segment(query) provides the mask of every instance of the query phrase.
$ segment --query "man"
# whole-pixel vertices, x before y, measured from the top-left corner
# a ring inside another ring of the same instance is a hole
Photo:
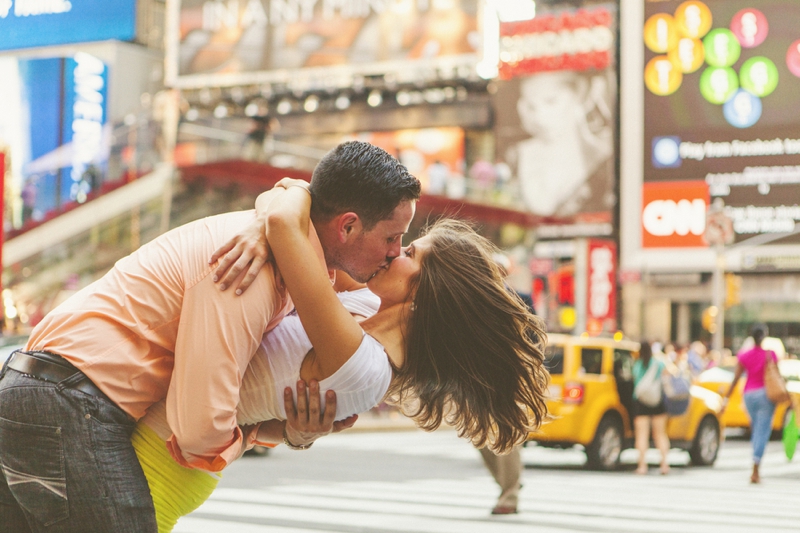
[[[252,277],[252,289],[239,297],[214,287],[215,267],[208,263],[212,253],[256,218],[253,211],[212,216],[172,230],[119,261],[110,272],[53,310],[33,331],[25,351],[13,354],[0,376],[0,523],[39,532],[156,532],[155,516],[148,487],[129,438],[134,425],[152,404],[166,397],[168,423],[174,434],[166,444],[175,460],[184,466],[219,472],[253,443],[258,427],[242,429],[235,424],[241,378],[264,333],[276,326],[291,306],[274,265],[268,264]],[[383,150],[360,141],[341,144],[323,158],[312,176],[320,250],[331,268],[340,268],[358,280],[367,278],[399,255],[401,235],[408,229],[421,185],[403,166]],[[332,418],[287,423],[274,440],[300,449],[333,428]],[[305,408],[305,386],[298,383],[298,411]],[[311,383],[309,412],[313,411],[318,385]]]

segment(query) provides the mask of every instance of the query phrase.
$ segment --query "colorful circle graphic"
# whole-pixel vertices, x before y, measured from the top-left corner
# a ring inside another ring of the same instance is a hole
[[[681,85],[683,78],[683,74],[679,66],[671,61],[665,54],[654,58],[646,65],[644,74],[646,87],[653,93],[660,96],[666,96],[675,92]]]
[[[768,58],[762,56],[758,56],[749,59],[743,64],[740,70],[740,80],[742,88],[754,95],[762,98],[772,93],[777,87],[779,80],[779,73],[775,64]]]
[[[793,75],[800,77],[800,39],[791,44],[787,52],[786,60],[788,68]]]
[[[769,25],[766,16],[759,10],[752,8],[747,8],[740,11],[733,17],[730,28],[743,48],[753,48],[762,44],[768,35],[769,31]]]
[[[680,34],[684,37],[692,39],[700,39],[708,33],[712,26],[713,20],[711,11],[706,4],[700,1],[693,0],[685,2],[678,6],[675,13],[675,19],[676,27]]]
[[[727,67],[708,67],[702,74],[700,80],[700,91],[704,98],[713,104],[719,105],[723,104],[732,98],[739,88],[738,78],[735,71],[731,68]]]
[[[739,128],[747,128],[753,126],[760,119],[762,112],[762,103],[760,98],[740,88],[734,96],[723,105],[723,114],[727,121],[733,126]]]
[[[731,30],[723,28],[717,28],[708,33],[703,41],[705,50],[705,59],[708,64],[714,67],[730,67],[739,59],[741,52],[741,46],[738,40]]]
[[[681,38],[676,47],[668,52],[668,56],[671,61],[680,66],[682,72],[687,74],[695,72],[703,65],[705,57],[705,51],[703,43],[699,39]]]
[[[673,17],[668,14],[655,14],[648,19],[644,27],[644,40],[647,47],[652,51],[656,53],[665,53],[677,46],[679,35]]]

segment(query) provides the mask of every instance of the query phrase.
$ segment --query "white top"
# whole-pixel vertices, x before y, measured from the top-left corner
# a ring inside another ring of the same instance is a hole
[[[270,419],[286,419],[282,392],[285,387],[291,387],[296,398],[296,384],[300,377],[301,364],[312,346],[297,314],[292,314],[284,318],[278,326],[263,337],[261,345],[250,363],[244,376],[240,397],[237,420],[239,424],[251,424]],[[336,421],[366,411],[378,404],[386,394],[392,375],[392,368],[382,345],[372,337],[365,334],[359,347],[349,360],[332,375],[320,382],[320,391],[335,390],[337,400]],[[352,313],[367,317],[374,315],[380,304],[380,299],[367,289],[337,294],[346,309]],[[321,400],[321,408],[324,408],[324,394]]]
[[[296,383],[300,376],[301,364],[312,347],[298,316],[291,313],[262,338],[262,342],[247,368],[243,378],[236,421],[241,425],[253,424],[272,419],[286,420],[282,391],[288,386],[292,388],[296,399]],[[337,399],[336,421],[369,410],[380,402],[387,392],[392,376],[392,368],[382,345],[372,337],[365,334],[359,347],[349,360],[332,375],[320,382],[320,391],[335,390]],[[379,308],[380,299],[367,289],[338,293],[340,301],[350,313],[367,317],[374,315]],[[152,405],[143,420],[163,438],[167,439],[172,433],[167,425],[162,401]],[[321,395],[322,409],[325,395]]]

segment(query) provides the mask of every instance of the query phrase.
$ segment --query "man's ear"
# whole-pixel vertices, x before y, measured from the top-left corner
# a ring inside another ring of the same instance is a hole
[[[361,233],[362,229],[362,224],[359,216],[353,212],[347,212],[337,217],[336,229],[338,238],[341,243],[345,243]]]

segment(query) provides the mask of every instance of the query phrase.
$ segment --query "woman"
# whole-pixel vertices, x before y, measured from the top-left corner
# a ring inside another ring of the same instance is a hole
[[[544,396],[548,376],[542,364],[543,331],[539,321],[506,287],[493,258],[494,247],[464,223],[442,219],[369,280],[367,287],[381,299],[377,312],[359,324],[351,314],[370,315],[367,303],[358,311],[353,295],[337,296],[308,239],[310,196],[303,187],[288,186],[266,216],[266,231],[270,247],[297,310],[297,318],[288,317],[266,337],[244,376],[239,411],[239,423],[246,426],[266,419],[265,432],[287,416],[275,392],[300,378],[309,383],[319,382],[319,388],[337,390],[337,420],[368,409],[384,398],[400,406],[423,430],[435,430],[445,421],[478,447],[489,446],[494,452],[505,453],[525,440],[529,431],[539,425],[546,414]],[[197,507],[211,492],[217,481],[208,473],[182,469],[165,454],[159,437],[169,429],[154,408],[139,425],[143,439],[133,439],[152,490],[161,532],[169,531],[177,518]],[[265,206],[260,197],[257,207]]]
[[[761,345],[768,332],[767,326],[763,324],[756,324],[751,331],[751,335],[754,341],[754,347],[737,355],[737,363],[733,381],[724,400],[721,416],[727,406],[730,397],[743,373],[747,373],[743,396],[746,408],[751,420],[751,445],[753,449],[753,467],[750,481],[755,484],[760,482],[759,466],[772,430],[772,422],[776,406],[767,398],[764,380],[764,374],[767,356],[777,363],[777,355],[772,351],[764,350]]]
[[[670,444],[666,431],[667,415],[665,404],[660,391],[661,377],[665,369],[664,363],[653,356],[652,349],[649,343],[645,342],[641,344],[639,356],[633,367],[634,383],[634,401],[633,408],[634,416],[635,446],[639,453],[638,466],[635,472],[640,475],[645,475],[649,471],[645,456],[649,448],[652,425],[652,437],[661,454],[660,473],[664,475],[668,474],[670,469],[667,460]],[[655,406],[644,404],[637,396],[637,389],[648,371],[654,373],[653,386],[658,387],[661,398]]]

